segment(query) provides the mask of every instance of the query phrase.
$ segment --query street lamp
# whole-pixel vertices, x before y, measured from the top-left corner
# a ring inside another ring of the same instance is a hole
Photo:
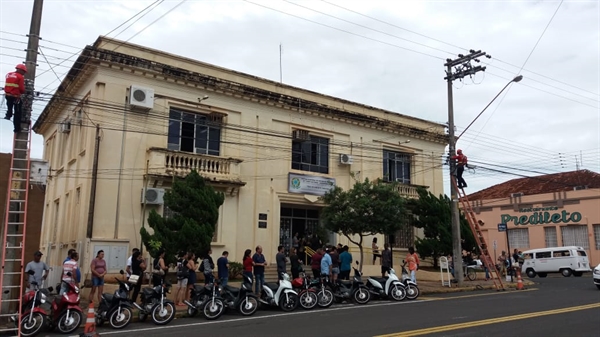
[[[456,139],[456,142],[469,128],[483,113],[500,95],[510,84],[514,82],[515,83],[519,82],[523,79],[523,75],[518,75],[506,84],[503,88],[486,106],[461,133]]]

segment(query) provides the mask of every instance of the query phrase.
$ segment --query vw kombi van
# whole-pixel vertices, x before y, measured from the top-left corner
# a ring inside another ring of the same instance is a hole
[[[537,275],[541,277],[546,277],[548,273],[561,273],[565,278],[573,275],[577,277],[582,276],[583,273],[591,271],[589,260],[585,251],[582,247],[572,246],[566,246],[564,247],[554,247],[528,250],[523,252],[524,260],[521,268],[522,272],[527,274],[528,277],[533,278]]]

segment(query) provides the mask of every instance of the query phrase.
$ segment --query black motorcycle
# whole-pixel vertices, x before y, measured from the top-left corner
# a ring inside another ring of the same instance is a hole
[[[153,322],[158,325],[165,325],[174,319],[176,311],[175,305],[172,300],[167,299],[167,293],[169,293],[172,286],[168,281],[155,287],[143,288],[141,292],[141,298],[142,304],[132,303],[139,310],[139,320],[142,322],[146,320],[149,314],[151,315]]]
[[[252,286],[253,282],[251,277],[244,275],[241,288],[237,288],[229,286],[223,286],[221,294],[227,309],[235,309],[245,316],[249,316],[255,313],[258,308],[258,299],[256,295],[252,293]]]
[[[119,285],[119,288],[115,291],[113,295],[106,293],[102,294],[101,301],[95,314],[96,325],[98,326],[102,325],[107,320],[114,329],[121,329],[127,326],[131,322],[133,315],[132,309],[133,307],[131,301],[128,297],[130,289],[129,283],[123,281],[115,278]],[[122,275],[125,273],[121,269],[120,274]]]
[[[354,276],[352,280],[345,280],[337,279],[335,283],[331,283],[328,277],[325,276],[327,286],[332,288],[334,297],[336,302],[340,303],[345,300],[352,300],[358,304],[365,304],[370,301],[371,295],[368,289],[362,281],[362,273],[354,267]]]
[[[212,285],[203,286],[199,285],[194,285],[191,290],[190,299],[189,301],[185,300],[183,302],[188,306],[187,313],[189,317],[193,317],[197,315],[198,311],[203,308],[205,302],[211,297],[212,293]]]

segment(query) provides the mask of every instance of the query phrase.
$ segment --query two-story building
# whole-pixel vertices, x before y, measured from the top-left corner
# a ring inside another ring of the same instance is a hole
[[[61,263],[68,249],[82,242],[82,263],[86,271],[90,259],[97,250],[104,248],[110,271],[122,268],[131,248],[141,246],[139,232],[152,208],[168,217],[162,196],[172,184],[174,177],[183,177],[194,168],[225,196],[212,246],[214,255],[227,249],[232,260],[240,260],[244,251],[262,245],[268,261],[273,262],[278,244],[289,245],[293,233],[306,234],[319,225],[320,197],[334,185],[349,188],[355,179],[380,178],[400,183],[399,193],[415,197],[415,185],[426,186],[435,194],[443,193],[442,158],[447,139],[444,125],[328,96],[121,41],[100,37],[93,45],[85,48],[34,126],[34,130],[45,138],[44,158],[50,162],[51,171],[46,198],[42,242],[53,251],[51,264]],[[413,243],[415,233],[411,228],[394,238],[397,245],[405,247]],[[330,242],[346,242],[333,234]]]

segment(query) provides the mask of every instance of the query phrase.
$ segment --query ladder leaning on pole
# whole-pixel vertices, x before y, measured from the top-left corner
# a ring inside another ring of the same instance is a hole
[[[17,336],[20,336],[20,315],[17,315],[18,327],[8,324],[12,315],[21,312],[21,301],[23,292],[24,278],[25,245],[27,218],[27,211],[30,171],[31,123],[29,117],[24,115],[22,131],[14,134],[12,159],[8,181],[8,193],[6,203],[4,223],[4,230],[2,234],[2,254],[0,274],[0,333],[17,330]]]
[[[497,291],[506,290],[502,281],[501,275],[499,273],[492,258],[489,253],[488,246],[481,230],[480,224],[476,217],[472,207],[463,189],[458,187],[455,176],[452,176],[451,179],[453,184],[457,191],[459,199],[462,205],[462,209],[469,224],[482,257],[482,263],[484,267],[486,267]]]

